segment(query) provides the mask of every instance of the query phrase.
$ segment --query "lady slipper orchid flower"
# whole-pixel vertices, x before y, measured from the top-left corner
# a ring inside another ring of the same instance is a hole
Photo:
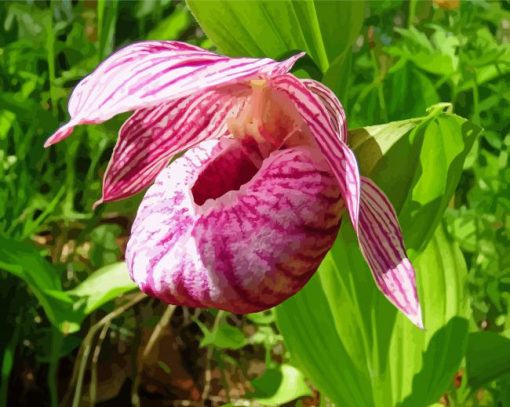
[[[382,293],[416,325],[422,327],[421,313],[415,286],[415,272],[406,255],[396,214],[383,192],[370,180],[360,176],[354,155],[346,143],[346,121],[342,106],[332,91],[316,81],[299,79],[288,72],[302,53],[280,62],[269,59],[230,58],[187,44],[171,41],[153,41],[134,44],[114,53],[77,85],[69,101],[70,121],[47,140],[46,147],[70,135],[76,125],[103,122],[122,112],[134,111],[133,115],[124,123],[104,178],[102,202],[128,197],[150,185],[138,211],[127,247],[126,259],[131,277],[143,291],[168,303],[199,307],[213,307],[237,313],[256,312],[277,305],[300,290],[315,272],[336,238],[342,214],[347,211],[358,238],[362,252]],[[168,166],[170,158],[185,150],[184,155]]]

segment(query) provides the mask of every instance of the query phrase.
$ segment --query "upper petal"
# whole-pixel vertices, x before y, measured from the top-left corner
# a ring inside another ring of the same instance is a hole
[[[128,197],[138,192],[150,184],[172,156],[205,140],[218,138],[228,133],[227,123],[229,118],[235,117],[244,106],[248,97],[248,88],[241,85],[233,85],[217,89],[211,89],[150,108],[137,111],[125,122],[120,131],[118,140],[104,178],[102,199],[97,203]]]
[[[77,124],[100,123],[120,113],[153,106],[215,87],[261,76],[279,75],[287,72],[301,55],[296,55],[283,62],[277,62],[271,59],[234,58],[218,55],[191,45],[173,41],[148,41],[131,45],[113,54],[97,67],[95,71],[81,81],[72,93],[69,103],[70,121],[46,141],[46,146],[53,144],[68,136]]]
[[[357,163],[354,155],[345,142],[346,138],[344,120],[341,125],[339,119],[332,120],[329,111],[330,108],[332,113],[337,108],[335,103],[327,103],[327,109],[321,99],[308,88],[310,82],[304,83],[292,75],[287,74],[274,78],[270,81],[274,87],[287,95],[294,104],[310,130],[322,153],[336,177],[354,228],[358,232],[358,223],[360,199],[360,178]],[[332,94],[327,94],[329,99]]]
[[[369,265],[377,285],[384,295],[418,327],[423,328],[421,309],[417,295],[415,270],[407,257],[400,228],[396,214],[389,200],[373,181],[362,176],[361,190],[360,225],[358,236],[362,252]]]

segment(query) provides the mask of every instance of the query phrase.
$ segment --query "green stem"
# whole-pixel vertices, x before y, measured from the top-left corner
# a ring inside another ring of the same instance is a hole
[[[381,115],[384,122],[388,122],[387,108],[384,95],[383,82],[382,75],[380,71],[375,52],[372,48],[370,52],[371,53],[371,57],[373,68],[375,84],[378,94],[379,105],[381,110]]]
[[[89,395],[90,400],[89,401],[90,406],[95,406],[96,397],[97,391],[97,366],[101,349],[103,343],[107,333],[110,326],[110,321],[103,326],[103,327],[99,335],[92,359],[91,375],[91,379]]]
[[[212,375],[211,370],[211,364],[214,353],[214,345],[209,343],[206,356],[206,366],[204,374],[204,386],[201,397],[203,403],[208,399],[211,386]],[[218,328],[220,322],[225,312],[221,310],[219,310],[215,318],[211,332],[216,332]]]
[[[17,345],[21,329],[22,324],[18,321],[15,325],[15,327],[8,345],[6,347],[3,352],[3,357],[1,366],[0,385],[0,407],[7,407],[8,398],[9,382],[9,378],[12,370],[14,359],[14,354],[16,350]]]
[[[49,21],[47,25],[47,36],[46,41],[48,70],[49,76],[50,96],[52,112],[54,116],[58,116],[57,95],[55,84],[56,76],[55,53],[55,35],[53,22],[54,8],[54,1],[50,1],[50,17]]]
[[[71,214],[74,213],[74,205],[75,189],[76,185],[75,182],[76,172],[75,165],[81,141],[77,138],[68,143],[67,153],[65,159],[66,166],[65,181],[65,196],[63,204],[63,210],[65,219],[69,219]]]
[[[104,28],[105,10],[106,4],[104,0],[97,0],[97,35],[98,41],[99,51],[97,55],[99,63],[103,59],[104,55],[104,44],[103,40],[104,34],[103,35]]]
[[[408,20],[407,22],[408,24],[408,28],[411,28],[415,19],[416,13],[417,0],[409,0]]]
[[[86,364],[90,354],[91,346],[97,332],[116,318],[123,314],[125,311],[134,306],[139,302],[146,298],[145,294],[139,294],[131,299],[130,301],[116,309],[104,317],[97,323],[92,326],[86,336],[79,351],[72,377],[70,387],[75,389],[72,403],[72,407],[78,407],[80,404],[80,400],[85,372]],[[62,405],[66,405],[68,404],[65,399]]]
[[[221,357],[221,354],[217,354],[215,358],[219,361],[218,362],[220,373],[220,380],[225,391],[227,404],[231,404],[230,390],[230,386],[227,379],[225,372],[225,365]],[[217,350],[215,353],[218,352]]]
[[[159,338],[160,338],[165,329],[169,324],[174,311],[176,307],[170,304],[166,309],[152,333],[143,351],[137,367],[135,377],[133,381],[131,400],[133,406],[140,406],[140,401],[138,393],[139,384],[140,384],[142,370]]]
[[[113,47],[115,31],[115,27],[117,19],[118,7],[118,0],[97,0],[97,7],[98,29],[98,49],[99,47],[98,57],[100,61],[112,51]]]
[[[480,120],[479,101],[479,90],[476,72],[476,70],[474,75],[473,94],[473,119],[474,123],[479,124],[480,124]]]
[[[31,223],[26,222],[25,225],[27,227],[23,233],[23,238],[28,238],[34,234],[46,218],[53,212],[65,193],[65,186],[62,186],[60,189],[42,213],[36,219],[36,220]]]

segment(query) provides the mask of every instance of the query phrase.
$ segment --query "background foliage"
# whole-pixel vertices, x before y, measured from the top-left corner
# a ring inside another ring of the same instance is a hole
[[[0,306],[2,310],[0,336],[0,406],[45,404],[178,405],[205,399],[218,404],[308,405],[425,406],[435,403],[463,406],[510,406],[510,170],[507,165],[510,146],[510,4],[506,1],[424,1],[316,2],[138,1],[52,1],[0,2]],[[275,310],[243,317],[214,311],[167,307],[136,292],[121,261],[130,227],[140,196],[91,211],[92,204],[100,194],[100,183],[123,116],[102,125],[76,129],[75,136],[49,150],[41,148],[45,138],[67,119],[66,102],[72,87],[114,49],[142,39],[177,39],[234,55],[283,57],[296,50],[306,50],[308,57],[297,66],[296,74],[316,78],[334,89],[346,108],[352,144],[363,172],[383,187],[397,209],[411,257],[416,265],[427,330],[418,332],[383,299],[375,289],[348,225],[344,225],[336,244],[307,288]]]

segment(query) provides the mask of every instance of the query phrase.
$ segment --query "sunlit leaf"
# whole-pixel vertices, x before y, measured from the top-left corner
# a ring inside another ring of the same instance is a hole
[[[70,333],[78,330],[83,319],[99,307],[136,287],[129,277],[126,265],[122,263],[117,263],[100,269],[93,273],[73,290],[63,291],[57,271],[49,262],[44,259],[33,245],[0,236],[0,268],[9,272],[25,281],[43,308],[49,320],[64,333]]]
[[[268,311],[264,311],[256,313],[248,314],[247,313],[247,318],[253,322],[260,325],[264,325],[273,323],[275,320],[274,310],[269,310]]]
[[[297,369],[291,365],[283,364],[275,368],[267,369],[261,377],[254,379],[251,383],[255,390],[254,393],[248,395],[248,397],[256,400],[263,405],[270,406],[279,406],[301,397],[313,394],[307,385],[303,374]]]
[[[118,262],[99,269],[90,275],[74,289],[66,292],[69,295],[78,297],[78,301],[82,300],[84,303],[82,311],[86,316],[106,303],[136,288],[136,284],[130,278],[125,262]]]
[[[479,127],[460,117],[449,113],[432,114],[420,119],[413,119],[353,130],[350,134],[349,143],[354,150],[362,173],[375,180],[390,198],[400,218],[406,244],[411,256],[422,249],[436,228],[459,181],[464,161],[476,137],[482,131]]]
[[[365,5],[363,1],[289,1],[230,1],[188,0],[187,3],[200,25],[208,36],[222,52],[232,56],[247,56],[280,58],[292,51],[301,50],[306,52],[315,62],[325,76],[324,82],[342,96],[346,89],[347,82],[345,78],[347,73],[351,46],[359,32],[364,16]]]
[[[448,76],[455,72],[458,66],[458,55],[459,39],[439,26],[435,26],[432,35],[428,35],[412,26],[408,29],[398,28],[395,30],[402,36],[403,42],[397,46],[389,47],[388,52],[393,55],[402,57],[411,61],[417,66],[425,71],[430,73]]]
[[[430,300],[423,301],[426,331],[420,331],[394,310],[375,288],[361,255],[352,248],[347,252],[340,241],[321,266],[319,273],[303,291],[277,308],[279,326],[291,353],[302,370],[309,375],[319,389],[339,405],[356,405],[377,406],[386,405],[425,406],[435,401],[450,384],[464,354],[468,325],[462,316],[467,314],[463,291],[463,281],[466,272],[461,253],[445,236],[440,227],[424,252],[415,259],[421,298]]]
[[[371,406],[371,400],[369,376],[363,371],[356,368],[353,361],[347,352],[336,329],[332,311],[328,303],[318,274],[316,274],[300,292],[276,308],[278,326],[284,337],[286,345],[290,352],[292,361],[310,378],[318,389],[340,406]]]

